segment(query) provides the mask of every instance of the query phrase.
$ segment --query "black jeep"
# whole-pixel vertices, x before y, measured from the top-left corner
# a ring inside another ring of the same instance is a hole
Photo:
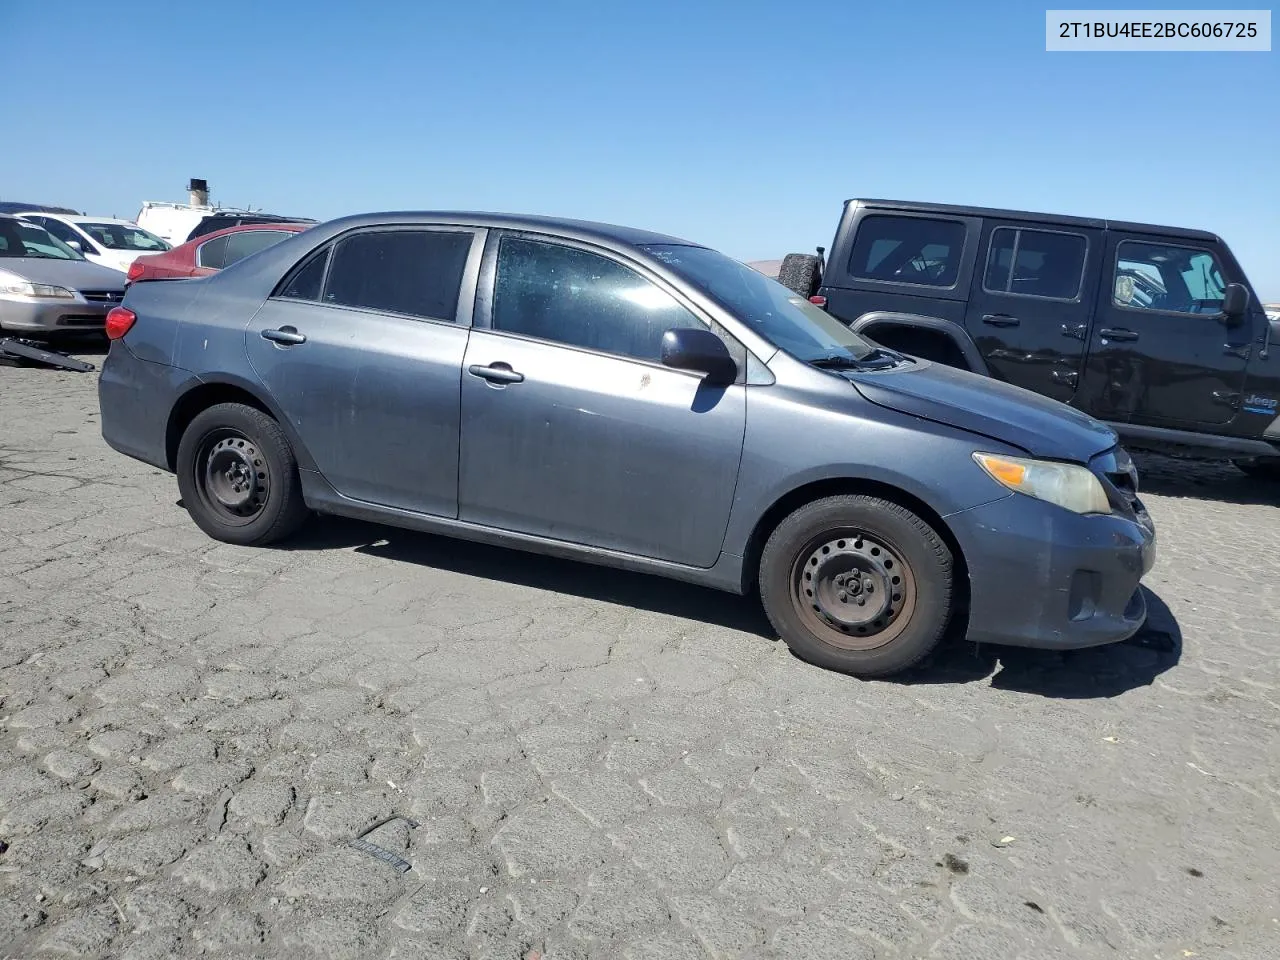
[[[1280,320],[1270,319],[1225,241],[1205,231],[1017,211],[879,200],[849,200],[828,257],[792,254],[783,261],[779,280],[884,346],[1007,381],[1072,405],[1111,424],[1131,447],[1231,458],[1247,472],[1280,478]]]

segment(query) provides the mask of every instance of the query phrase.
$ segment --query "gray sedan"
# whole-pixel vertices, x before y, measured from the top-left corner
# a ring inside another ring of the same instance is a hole
[[[8,215],[0,214],[0,331],[25,335],[48,335],[61,332],[102,331],[107,312],[123,300],[125,277],[121,273],[92,263],[51,235],[42,227]]]
[[[599,224],[514,216],[404,213],[358,216],[317,226],[204,280],[135,284],[107,322],[112,344],[100,378],[103,435],[116,450],[175,473],[186,510],[209,536],[234,544],[268,544],[289,536],[314,510],[678,578],[737,593],[757,591],[778,633],[802,658],[866,677],[899,672],[929,653],[954,619],[972,640],[1060,648],[1116,642],[1139,630],[1147,609],[1138,583],[1153,561],[1154,529],[1137,493],[1136,473],[1110,428],[1062,404],[1016,388],[880,348],[781,285],[713,250],[667,236]]]

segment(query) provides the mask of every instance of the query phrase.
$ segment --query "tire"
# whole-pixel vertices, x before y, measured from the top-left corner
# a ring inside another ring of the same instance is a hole
[[[818,256],[802,254],[788,254],[783,259],[778,276],[778,282],[807,299],[816,294],[820,286],[822,277],[822,261]]]
[[[195,523],[210,537],[228,543],[247,546],[260,546],[280,541],[297,530],[310,513],[303,500],[296,460],[286,437],[277,422],[261,411],[240,403],[220,403],[201,412],[188,425],[180,440],[176,461],[178,483],[184,504]]]
[[[762,553],[759,572],[759,588],[764,608],[774,628],[797,656],[816,665],[867,679],[899,673],[923,659],[941,640],[952,612],[953,559],[949,548],[929,524],[898,503],[867,495],[841,495],[815,501],[797,509],[780,523],[769,538]],[[861,582],[848,578],[851,571],[860,573]]]
[[[1250,477],[1263,480],[1280,481],[1280,456],[1276,457],[1260,457],[1244,458],[1233,460],[1235,466]]]

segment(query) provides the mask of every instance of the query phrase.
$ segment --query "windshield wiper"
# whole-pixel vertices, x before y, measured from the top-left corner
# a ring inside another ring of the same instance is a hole
[[[809,364],[821,369],[854,369],[892,366],[904,361],[905,357],[895,352],[877,347],[860,357],[855,357],[848,354],[835,354],[819,357],[808,361]]]

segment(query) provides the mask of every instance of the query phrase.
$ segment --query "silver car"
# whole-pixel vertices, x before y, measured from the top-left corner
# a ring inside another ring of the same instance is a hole
[[[48,336],[53,333],[103,330],[107,312],[123,300],[125,276],[121,273],[92,263],[51,235],[42,227],[12,216],[0,215],[0,332]]]

